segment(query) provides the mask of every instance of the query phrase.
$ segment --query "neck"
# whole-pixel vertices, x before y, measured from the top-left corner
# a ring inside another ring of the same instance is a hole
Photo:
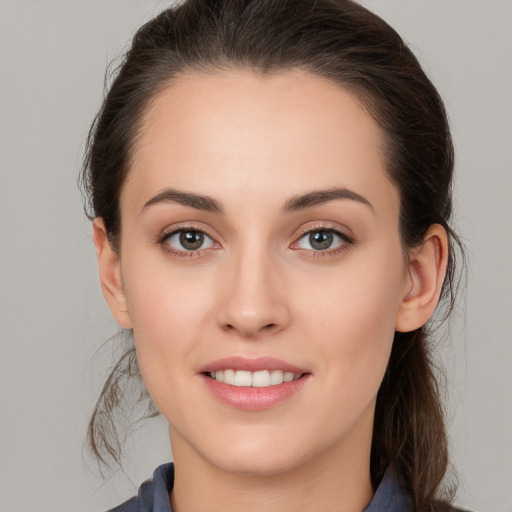
[[[209,463],[175,433],[171,432],[175,469],[175,480],[171,498],[173,512],[197,512],[207,510],[214,512],[227,512],[243,510],[247,512],[311,512],[321,510],[328,510],[334,512],[360,512],[371,501],[373,494],[369,469],[370,447],[368,442],[364,450],[355,447],[351,442],[348,449],[333,449],[287,471],[281,473],[268,475],[249,475],[225,471]]]

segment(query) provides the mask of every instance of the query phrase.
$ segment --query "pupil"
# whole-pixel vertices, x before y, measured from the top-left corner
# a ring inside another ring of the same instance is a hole
[[[311,246],[315,249],[319,250],[323,250],[328,249],[331,245],[333,241],[333,236],[332,232],[324,231],[321,231],[310,234],[309,238]]]
[[[189,231],[180,233],[180,242],[182,246],[186,249],[191,250],[195,250],[199,249],[202,245],[204,240],[204,236],[202,233],[194,231]]]

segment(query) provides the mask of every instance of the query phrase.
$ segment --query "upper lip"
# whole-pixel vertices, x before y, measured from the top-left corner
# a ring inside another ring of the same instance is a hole
[[[209,363],[200,368],[199,372],[202,373],[212,372],[229,369],[238,370],[243,370],[253,372],[265,370],[280,370],[297,374],[310,373],[305,369],[276,358],[267,356],[255,358],[249,358],[238,356],[233,356],[231,357],[223,358]]]

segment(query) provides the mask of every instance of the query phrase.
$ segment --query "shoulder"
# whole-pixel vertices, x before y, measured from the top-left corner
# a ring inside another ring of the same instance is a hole
[[[108,512],[139,512],[140,508],[139,507],[138,498],[139,497],[135,496],[121,504],[109,510]]]
[[[396,475],[390,466],[386,472],[382,480],[375,493],[374,497],[370,503],[362,512],[418,512],[414,506],[411,499],[401,478]],[[448,501],[440,500],[434,500],[422,511],[427,512],[472,512],[469,510],[457,507]]]
[[[169,500],[169,495],[172,489],[174,480],[174,466],[171,462],[160,466],[155,470],[151,478],[142,483],[136,495],[123,503],[108,511],[109,512],[173,512]]]
[[[389,467],[378,487],[372,500],[369,505],[365,508],[363,512],[414,512],[408,495],[398,479]]]

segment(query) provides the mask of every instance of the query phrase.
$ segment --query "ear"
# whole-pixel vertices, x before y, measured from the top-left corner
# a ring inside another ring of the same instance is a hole
[[[101,285],[103,294],[109,306],[114,319],[124,328],[131,329],[132,325],[128,310],[126,297],[123,286],[120,261],[118,253],[112,247],[108,239],[107,233],[102,219],[98,217],[93,220],[93,239],[95,245]]]
[[[408,332],[420,328],[431,318],[437,306],[447,268],[448,256],[448,240],[446,231],[440,224],[433,224],[428,230],[421,245],[409,251],[408,275],[404,289],[404,295],[397,314],[395,330],[403,332]]]

